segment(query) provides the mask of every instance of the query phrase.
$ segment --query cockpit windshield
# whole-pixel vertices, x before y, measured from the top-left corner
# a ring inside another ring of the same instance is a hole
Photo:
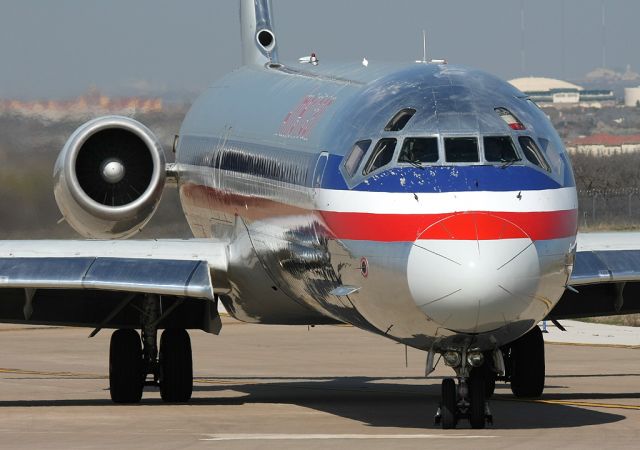
[[[386,138],[378,141],[363,171],[363,175],[366,175],[390,163],[393,158],[393,155],[395,151],[397,140],[394,138]]]
[[[485,159],[488,162],[492,162],[505,163],[519,161],[520,159],[516,151],[516,149],[512,139],[508,136],[486,136],[483,138]]]
[[[356,142],[351,151],[344,159],[343,167],[346,179],[351,183],[357,183],[364,178],[385,168],[390,168],[396,165],[408,164],[424,170],[423,165],[494,165],[498,164],[502,170],[516,164],[520,166],[535,166],[548,172],[556,173],[556,166],[561,166],[563,160],[557,155],[557,164],[553,158],[556,153],[550,140],[542,139],[543,151],[533,137],[520,133],[513,135],[495,134],[468,136],[411,136],[396,138],[382,137],[377,140],[369,139]],[[396,149],[400,140],[400,149]]]
[[[422,138],[405,138],[398,160],[399,163],[409,163],[413,164],[428,163],[434,163],[439,160],[438,137],[426,137]]]
[[[446,161],[450,163],[475,163],[479,162],[478,141],[476,137],[449,137],[444,139],[445,153]]]
[[[535,165],[547,171],[550,171],[550,167],[539,148],[535,142],[531,137],[527,136],[520,136],[519,139],[520,144],[526,158],[529,161]]]

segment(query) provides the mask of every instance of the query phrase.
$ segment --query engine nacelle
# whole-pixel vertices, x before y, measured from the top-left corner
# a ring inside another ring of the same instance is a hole
[[[76,231],[85,237],[102,239],[127,238],[140,231],[153,215],[162,196],[166,178],[164,153],[158,140],[148,128],[133,119],[117,116],[108,116],[89,121],[78,128],[66,143],[57,160],[54,171],[54,191],[57,204],[65,219]]]

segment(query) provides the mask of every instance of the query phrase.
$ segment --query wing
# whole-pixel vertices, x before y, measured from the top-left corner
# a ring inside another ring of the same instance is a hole
[[[207,240],[97,241],[0,241],[0,322],[116,328],[138,327],[144,296],[159,295],[161,311],[159,328],[176,327],[218,332],[220,327],[215,293],[227,290],[227,243]]]
[[[619,232],[621,233],[580,233],[577,239],[578,245],[573,272],[568,284],[569,286],[558,304],[550,314],[550,318],[556,319],[588,317],[636,313],[640,312],[640,233]]]

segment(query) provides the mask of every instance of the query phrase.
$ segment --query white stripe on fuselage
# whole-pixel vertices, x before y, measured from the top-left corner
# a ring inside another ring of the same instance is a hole
[[[437,214],[467,211],[516,212],[537,212],[560,211],[578,209],[575,187],[540,190],[505,191],[472,191],[424,193],[400,192],[383,192],[310,188],[282,182],[276,182],[253,175],[244,173],[239,175],[225,170],[226,184],[239,179],[244,186],[260,186],[263,195],[274,201],[322,211],[385,214]],[[210,168],[182,164],[179,169],[196,176],[196,182],[213,189],[222,189],[213,179]]]
[[[577,209],[577,201],[575,188],[561,188],[557,189],[497,192],[493,191],[426,193],[398,193],[318,189],[316,199],[316,206],[318,210],[337,212],[372,213],[383,214],[435,214],[465,211],[526,212],[540,212],[570,210]]]

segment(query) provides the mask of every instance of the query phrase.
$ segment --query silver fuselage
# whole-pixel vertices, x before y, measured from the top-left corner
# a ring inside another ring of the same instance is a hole
[[[418,348],[439,350],[460,347],[494,348],[518,338],[547,315],[561,297],[571,271],[577,225],[577,201],[572,170],[563,145],[546,116],[512,86],[486,73],[450,65],[416,64],[400,67],[369,65],[327,67],[321,64],[301,71],[267,65],[243,67],[217,82],[194,103],[182,126],[175,156],[182,209],[196,238],[229,238],[229,289],[219,295],[229,313],[240,320],[257,323],[313,324],[345,322]],[[396,162],[404,138],[437,137],[442,152],[443,140],[451,136],[477,137],[481,149],[484,136],[532,137],[544,151],[549,171],[523,160],[505,164],[487,162],[481,150],[478,163],[446,163],[443,155],[437,163],[416,165]],[[344,159],[358,140],[397,139],[398,147],[391,163],[365,176],[361,167],[351,176],[345,170]],[[417,110],[402,131],[385,131],[385,125],[402,108]],[[496,108],[508,108],[527,129],[514,131],[496,112]]]

